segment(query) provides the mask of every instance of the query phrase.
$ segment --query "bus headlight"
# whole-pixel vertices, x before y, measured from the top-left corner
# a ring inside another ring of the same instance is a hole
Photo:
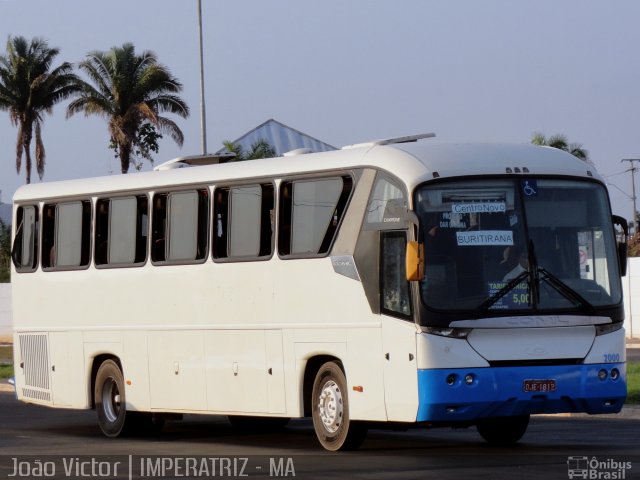
[[[439,336],[450,338],[462,339],[466,339],[468,335],[473,329],[467,328],[439,327],[422,327],[422,332]]]
[[[610,323],[606,324],[598,325],[595,326],[596,330],[596,335],[598,336],[603,335],[614,332],[621,329],[623,324],[621,323],[623,322],[618,322],[614,323]]]

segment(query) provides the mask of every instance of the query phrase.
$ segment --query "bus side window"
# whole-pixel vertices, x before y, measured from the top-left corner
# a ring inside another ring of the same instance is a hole
[[[29,272],[33,271],[37,268],[38,234],[39,223],[37,206],[20,206],[17,210],[17,226],[12,252],[12,259],[17,272]]]
[[[152,245],[152,261],[157,262],[190,263],[204,260],[207,252],[208,210],[208,189],[172,192],[168,194],[158,194],[154,197]]]
[[[42,259],[43,268],[53,269],[51,268],[69,269],[80,268],[88,266],[90,259],[90,247],[91,239],[90,235],[91,223],[91,205],[89,201],[75,201],[56,204],[45,205],[43,223],[43,236]]]
[[[135,197],[120,197],[97,200],[96,209],[95,265],[106,265],[119,266],[128,265],[140,265],[146,261],[146,252],[148,221],[148,202],[146,196],[142,195]]]
[[[215,198],[214,215],[215,221],[213,234],[214,240],[214,259],[234,258],[239,259],[251,259],[271,256],[273,239],[273,213],[274,205],[273,184],[256,185],[251,185],[217,189]]]
[[[313,256],[322,256],[328,252],[334,240],[341,219],[345,212],[350,195],[353,189],[353,180],[348,176],[298,180],[283,183],[281,187],[281,203],[279,231],[279,251],[280,255]]]
[[[378,177],[368,203],[365,220],[363,227],[367,230],[385,230],[402,228],[406,228],[405,216],[406,218],[407,203],[402,189],[389,179],[387,175],[378,172]]]
[[[156,194],[153,199],[152,225],[151,250],[152,255],[151,257],[153,262],[161,262],[165,261],[165,247],[166,223],[167,219],[166,208],[168,194]]]
[[[411,298],[409,284],[406,278],[405,256],[406,246],[406,234],[402,231],[388,231],[381,233],[380,283],[381,293],[381,310],[385,313],[403,318],[410,318],[411,312]]]
[[[96,265],[100,265],[107,264],[108,240],[109,214],[109,209],[110,201],[108,200],[102,199],[97,201],[96,206],[96,222],[94,246],[94,261]]]
[[[273,252],[273,247],[275,227],[275,201],[274,188],[272,184],[266,184],[261,186],[262,188],[262,202],[260,228],[260,246],[259,255],[260,257],[271,256]]]

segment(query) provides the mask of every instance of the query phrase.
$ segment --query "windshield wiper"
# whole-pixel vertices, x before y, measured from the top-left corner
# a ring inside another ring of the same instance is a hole
[[[529,271],[525,270],[522,272],[503,287],[488,298],[481,304],[477,308],[481,313],[489,309],[502,298],[514,288],[524,280],[530,276]]]
[[[553,274],[543,267],[538,267],[538,271],[543,275],[541,279],[545,281],[566,298],[571,301],[576,305],[584,309],[589,314],[595,314],[595,307],[577,292]]]

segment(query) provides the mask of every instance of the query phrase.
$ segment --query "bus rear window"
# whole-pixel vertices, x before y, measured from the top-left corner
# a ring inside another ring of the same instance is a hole
[[[38,232],[39,223],[37,206],[20,206],[17,210],[17,227],[12,252],[12,259],[17,272],[29,272],[33,271],[37,268]]]

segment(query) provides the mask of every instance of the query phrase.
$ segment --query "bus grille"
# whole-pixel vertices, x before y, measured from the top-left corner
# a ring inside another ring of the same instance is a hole
[[[50,401],[49,364],[48,343],[47,334],[19,334],[19,340],[20,344],[21,366],[23,370],[25,386],[30,388],[23,388],[23,396],[38,400]]]

